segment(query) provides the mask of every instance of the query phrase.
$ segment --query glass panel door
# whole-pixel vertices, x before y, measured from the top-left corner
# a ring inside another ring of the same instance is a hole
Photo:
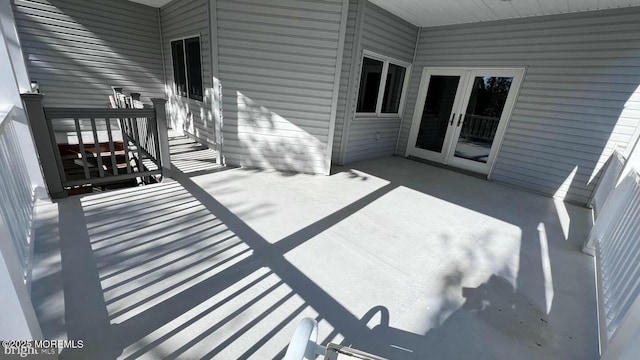
[[[512,77],[476,76],[473,80],[471,93],[466,110],[463,117],[462,124],[453,156],[482,163],[487,163],[500,121],[513,80]]]
[[[465,87],[466,91],[461,102],[460,111],[463,115],[455,125],[455,131],[452,137],[451,148],[446,164],[484,174],[489,174],[505,131],[525,69],[469,69]]]
[[[460,76],[447,76],[436,75],[431,76],[419,127],[415,147],[441,153],[444,142],[457,90],[460,80]]]
[[[495,160],[497,150],[504,134],[524,72],[523,68],[496,69],[482,68],[430,68],[424,69],[419,90],[406,154],[488,175]]]
[[[448,153],[450,141],[455,131],[454,121],[456,109],[460,100],[460,95],[463,91],[465,70],[456,69],[437,69],[433,71],[425,71],[422,78],[411,131],[408,149],[408,154],[420,157],[431,161],[444,162]]]

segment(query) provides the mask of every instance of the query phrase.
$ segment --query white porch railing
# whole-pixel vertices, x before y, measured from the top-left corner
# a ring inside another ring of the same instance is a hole
[[[32,249],[31,236],[35,194],[33,186],[21,152],[21,148],[12,116],[12,111],[0,118],[0,222],[0,226],[4,225],[18,258],[24,283],[28,282],[30,262]]]
[[[595,222],[585,248],[585,252],[594,253],[596,264],[596,284],[598,300],[598,312],[601,359],[618,359],[627,347],[640,332],[640,176],[633,168],[623,179],[619,179],[625,164],[620,154],[616,152],[612,156],[596,190],[594,201]]]

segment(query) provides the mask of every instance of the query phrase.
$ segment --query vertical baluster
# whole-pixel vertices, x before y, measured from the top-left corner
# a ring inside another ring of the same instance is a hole
[[[129,149],[129,140],[126,127],[127,127],[126,119],[124,118],[123,118],[118,119],[118,120],[122,134],[123,142],[123,146],[125,161],[126,163],[127,173],[132,173],[132,169],[130,164]]]
[[[160,145],[156,133],[157,135],[157,120],[155,116],[149,118],[149,124],[150,129],[148,129],[148,132],[151,136],[153,140],[154,159],[153,159],[159,170],[160,168],[161,170],[161,164],[159,156],[160,152]]]
[[[105,119],[105,123],[107,128],[108,142],[112,168],[113,175],[117,177],[118,173],[117,161],[115,153],[115,147],[114,145],[112,132],[110,119],[111,118],[107,117]]]
[[[95,119],[96,118],[92,117],[90,119],[94,140],[94,147],[97,159],[97,163],[99,175],[100,179],[101,178],[105,177],[105,175],[103,167],[103,163],[101,153],[100,144],[97,131]]]
[[[136,144],[137,156],[138,171],[143,172],[142,156],[140,139],[137,124],[139,119],[141,118],[131,118],[128,120],[136,122],[134,126],[132,126],[132,130],[134,138]]]
[[[79,122],[79,118],[78,120],[77,116],[74,120],[76,132],[77,134],[80,153],[83,165],[85,177],[87,180],[90,179],[90,174],[87,157],[87,153],[85,149]]]

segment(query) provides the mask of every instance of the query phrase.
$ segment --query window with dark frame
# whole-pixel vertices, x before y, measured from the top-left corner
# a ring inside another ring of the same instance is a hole
[[[187,97],[199,101],[203,101],[203,87],[201,61],[200,42],[200,37],[193,37],[171,41],[172,61],[176,95]]]
[[[389,59],[379,59],[365,55],[363,58],[361,76],[358,94],[358,99],[356,109],[356,113],[374,113],[378,116],[390,115],[399,113],[404,87],[407,67],[400,65]],[[381,92],[381,86],[385,87]]]

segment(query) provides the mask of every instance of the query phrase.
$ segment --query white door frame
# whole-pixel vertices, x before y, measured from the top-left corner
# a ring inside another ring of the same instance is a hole
[[[526,68],[501,68],[481,67],[475,68],[457,67],[453,68],[445,67],[424,67],[422,76],[405,156],[410,155],[483,174],[490,178],[496,158],[503,141],[520,89]],[[455,150],[462,127],[462,123],[458,126],[460,114],[464,114],[469,103],[471,92],[471,85],[476,76],[507,76],[513,78],[510,89],[491,148],[489,156],[486,163],[455,157]],[[430,77],[434,75],[458,75],[462,73],[450,117],[456,115],[456,121],[449,123],[441,154],[414,147],[416,142],[428,89]]]

